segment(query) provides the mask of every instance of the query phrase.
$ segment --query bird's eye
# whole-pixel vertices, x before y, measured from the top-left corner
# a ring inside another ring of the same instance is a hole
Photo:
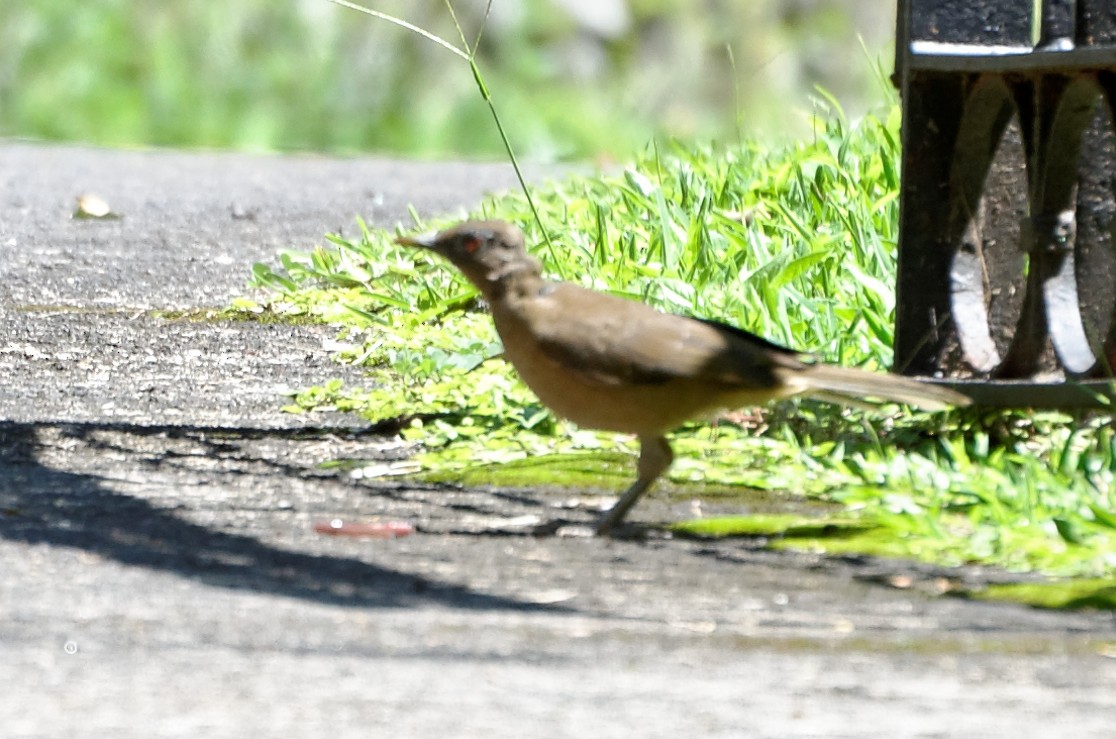
[[[462,242],[462,247],[464,251],[471,254],[476,252],[481,247],[481,239],[474,235],[465,236]]]

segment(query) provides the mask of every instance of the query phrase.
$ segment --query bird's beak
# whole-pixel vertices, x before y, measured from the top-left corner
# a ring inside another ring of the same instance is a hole
[[[434,249],[439,232],[433,231],[428,233],[411,236],[400,236],[395,240],[397,244],[430,249]]]

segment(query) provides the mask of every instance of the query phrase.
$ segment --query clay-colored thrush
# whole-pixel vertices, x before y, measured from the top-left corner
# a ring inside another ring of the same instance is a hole
[[[827,365],[729,325],[663,313],[644,304],[596,292],[572,284],[544,280],[540,262],[526,252],[521,230],[501,221],[467,222],[437,233],[398,238],[398,243],[430,249],[448,259],[477,287],[489,305],[505,354],[529,388],[555,413],[583,427],[636,434],[641,444],[637,479],[596,525],[597,534],[608,534],[672,462],[673,453],[664,434],[693,417],[797,395],[860,403],[868,399],[901,402],[932,409],[968,404],[968,399],[952,390],[893,375]]]

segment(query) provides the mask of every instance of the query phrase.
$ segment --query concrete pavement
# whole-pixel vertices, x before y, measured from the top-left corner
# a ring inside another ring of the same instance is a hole
[[[357,417],[283,415],[283,392],[336,376],[359,382],[359,371],[329,361],[329,327],[161,320],[150,310],[217,307],[243,292],[250,265],[285,248],[309,248],[327,231],[352,232],[356,213],[379,227],[406,220],[408,204],[426,215],[454,212],[515,181],[505,165],[416,163],[378,158],[268,157],[213,153],[123,152],[8,142],[0,145],[0,375],[0,680],[0,734],[6,737],[347,736],[880,736],[1110,736],[1116,709],[1116,626],[1110,613],[1056,613],[935,596],[926,584],[938,577],[979,580],[999,575],[974,569],[943,572],[910,564],[765,551],[757,542],[614,541],[529,538],[476,534],[469,519],[539,512],[563,493],[358,481],[319,463],[340,458],[399,458],[405,451],[391,438],[369,435]],[[377,515],[414,520],[427,532],[392,541],[328,538],[311,531],[315,519]],[[76,195],[96,192],[124,217],[111,222],[70,219]],[[878,584],[894,573],[912,577],[916,587],[900,590]]]

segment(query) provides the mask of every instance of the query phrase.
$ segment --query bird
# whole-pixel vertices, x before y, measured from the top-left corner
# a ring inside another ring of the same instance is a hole
[[[583,428],[636,435],[640,445],[636,479],[594,525],[599,536],[614,534],[638,500],[673,463],[673,452],[665,434],[692,419],[794,396],[808,396],[856,405],[872,400],[903,403],[935,411],[969,404],[969,398],[948,388],[901,376],[826,364],[809,355],[782,346],[726,323],[662,312],[647,304],[543,277],[541,262],[527,251],[523,231],[508,221],[465,221],[444,230],[396,238],[398,244],[429,250],[452,263],[477,289],[489,308],[504,354],[521,379],[549,410]]]

